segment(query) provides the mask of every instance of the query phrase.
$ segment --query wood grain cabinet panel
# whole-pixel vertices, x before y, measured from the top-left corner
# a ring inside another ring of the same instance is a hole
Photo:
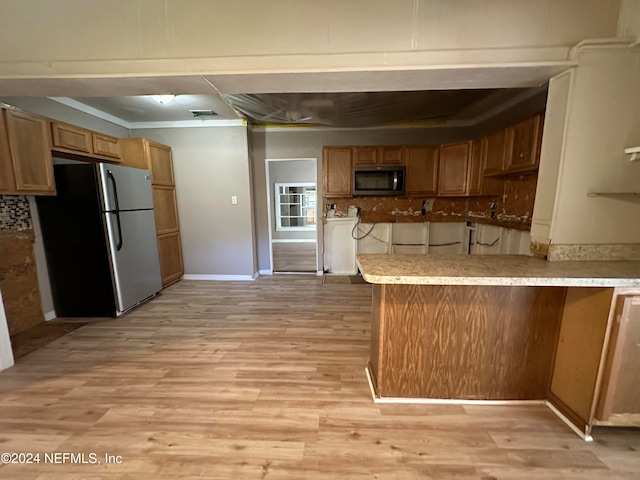
[[[353,147],[353,165],[374,165],[378,163],[379,153],[380,150],[379,147],[370,147],[360,146],[358,147]]]
[[[606,333],[608,317],[613,293],[612,288],[569,288],[563,312],[550,389],[550,394],[571,411],[563,413],[575,416],[572,421],[584,426],[589,422],[602,350]]]
[[[121,159],[121,153],[118,138],[98,133],[92,132],[92,141],[93,153],[96,155],[109,158],[116,161]]]
[[[501,174],[504,172],[509,139],[509,133],[508,129],[503,129],[486,136],[486,158],[483,170],[483,175],[494,174]]]
[[[620,296],[616,308],[604,373],[604,380],[597,412],[597,424],[604,425],[627,425],[640,426],[640,296]]]
[[[7,132],[7,136],[11,166],[16,193],[20,193],[36,195],[55,195],[55,188],[47,119],[37,116],[14,110],[3,109],[4,122]]]
[[[384,147],[380,147],[379,159],[378,163],[382,165],[401,165],[404,163],[403,154],[403,146],[386,146]]]
[[[8,194],[15,193],[15,179],[8,140],[8,136],[6,128],[4,113],[0,110],[0,193]]]
[[[538,168],[540,143],[541,115],[537,115],[511,127],[511,149],[506,158],[505,170],[508,172],[517,172],[534,170]]]
[[[468,185],[467,187],[469,164],[470,142],[445,145],[440,147],[438,181],[438,196],[464,196],[468,194]]]
[[[70,151],[91,155],[92,151],[92,145],[91,132],[85,129],[64,123],[60,122],[51,121],[52,147],[55,150]]]
[[[163,286],[169,285],[182,277],[184,273],[180,233],[175,232],[161,235],[158,235],[158,245],[162,282]]]
[[[171,148],[167,146],[154,142],[148,141],[148,151],[149,163],[152,179],[152,184],[156,185],[175,186]]]
[[[405,194],[408,196],[435,196],[437,191],[438,155],[438,148],[425,146],[405,147],[404,151],[406,170],[406,183]]]
[[[503,195],[505,186],[505,179],[502,177],[486,177],[482,174],[486,160],[487,144],[485,137],[471,142],[471,148],[469,161],[468,182],[468,192],[469,196],[499,196]]]
[[[179,226],[175,187],[168,187],[153,185],[153,201],[157,234],[159,235],[179,231]]]
[[[57,152],[69,153],[101,161],[119,163],[121,156],[118,138],[61,122],[55,121],[50,121],[50,127],[52,143],[52,149]]]
[[[347,197],[351,196],[352,170],[352,147],[325,147],[323,150],[323,195],[328,198],[337,197]]]

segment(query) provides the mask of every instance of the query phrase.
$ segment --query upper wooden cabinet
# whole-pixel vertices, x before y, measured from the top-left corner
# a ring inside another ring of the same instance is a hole
[[[511,127],[510,128],[510,150],[506,158],[505,171],[510,172],[530,171],[538,168],[539,156],[541,125],[542,118],[540,114],[535,116]]]
[[[483,175],[501,175],[531,171],[538,169],[542,127],[542,115],[538,114],[517,124],[495,132],[486,137],[487,146],[485,166],[483,170]]]
[[[405,195],[410,196],[431,196],[436,195],[437,189],[438,157],[438,147],[416,146],[408,146],[404,147],[406,171],[406,180]]]
[[[471,148],[469,160],[468,181],[467,179],[468,196],[496,196],[504,194],[505,181],[504,177],[484,177],[483,171],[486,160],[487,144],[486,138],[478,139],[471,142]]]
[[[353,149],[350,147],[325,147],[323,150],[323,193],[324,197],[346,197],[351,196],[352,168],[352,153]]]
[[[440,146],[440,154],[438,174],[438,185],[437,194],[443,196],[464,196],[468,195],[468,174],[469,166],[470,142],[453,144]]]
[[[46,118],[11,109],[2,109],[2,121],[0,127],[0,134],[3,138],[0,142],[0,172],[4,175],[0,183],[0,192],[33,195],[55,195],[55,187],[47,120]]]
[[[379,155],[379,147],[374,147],[361,146],[357,147],[353,147],[353,165],[373,165],[378,163]]]
[[[123,151],[122,165],[149,170],[151,171],[152,183],[154,185],[174,186],[175,184],[173,169],[172,152],[170,147],[144,138],[134,138],[130,139],[122,139],[121,144]]]
[[[509,137],[509,133],[507,129],[503,129],[495,132],[485,137],[486,147],[486,159],[484,164],[483,173],[484,175],[493,174],[502,174],[505,168]]]
[[[121,158],[120,146],[118,138],[103,134],[79,127],[61,122],[55,121],[50,121],[52,148],[54,151],[67,153],[84,156],[110,162],[119,163]]]
[[[403,146],[357,146],[353,148],[353,165],[403,165]]]

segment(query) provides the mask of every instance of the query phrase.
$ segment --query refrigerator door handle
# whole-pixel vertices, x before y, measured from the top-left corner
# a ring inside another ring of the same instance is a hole
[[[116,246],[116,250],[119,251],[121,250],[123,243],[120,215],[119,203],[118,198],[116,181],[114,176],[111,170],[107,170],[107,174],[113,185],[114,196],[115,206],[115,211],[109,213],[115,213],[116,217],[116,221],[118,229],[118,242]]]

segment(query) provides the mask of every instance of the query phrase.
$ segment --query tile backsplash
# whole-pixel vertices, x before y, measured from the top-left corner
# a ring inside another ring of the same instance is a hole
[[[33,227],[28,199],[26,196],[0,195],[0,230],[21,231],[34,229]]]

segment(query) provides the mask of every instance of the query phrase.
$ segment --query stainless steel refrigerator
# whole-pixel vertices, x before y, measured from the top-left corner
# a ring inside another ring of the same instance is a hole
[[[36,197],[54,305],[58,317],[118,316],[158,293],[162,287],[149,171],[108,164],[75,163],[54,165],[54,170],[57,193],[56,197]]]

